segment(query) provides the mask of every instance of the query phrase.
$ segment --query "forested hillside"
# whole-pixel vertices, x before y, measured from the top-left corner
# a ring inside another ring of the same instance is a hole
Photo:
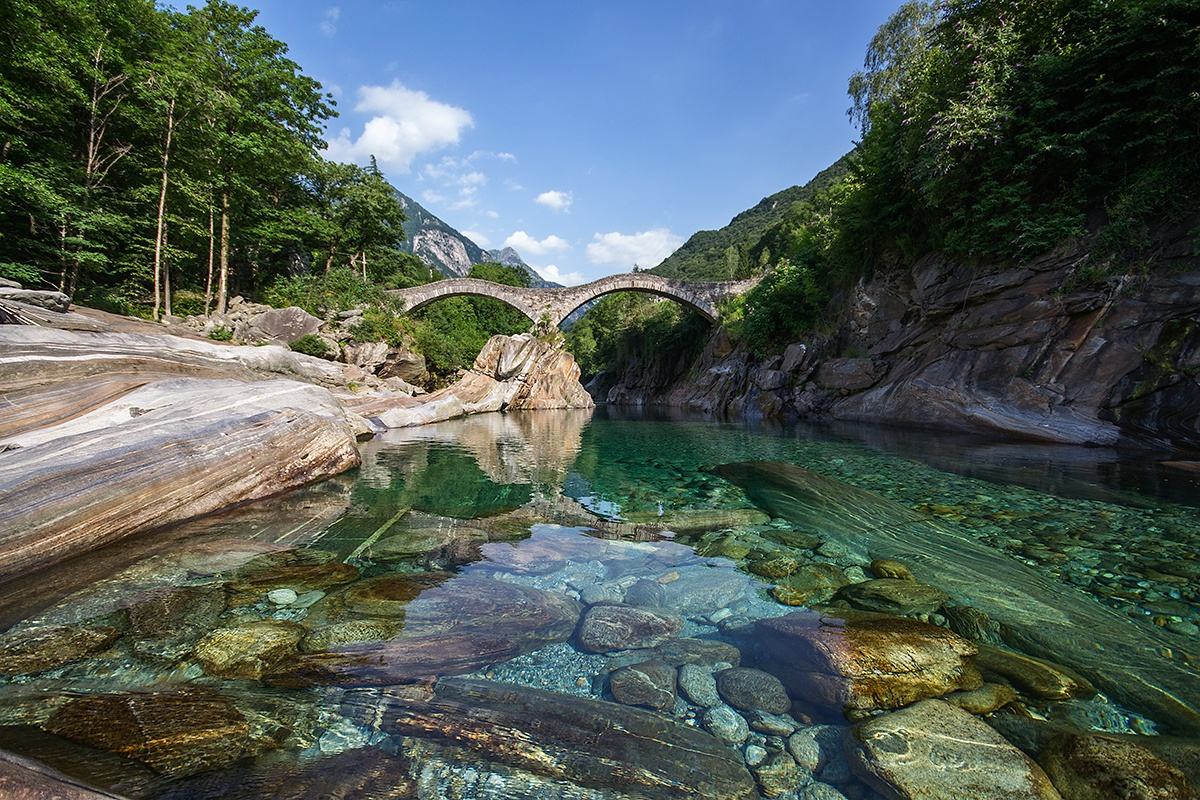
[[[79,301],[132,313],[196,312],[208,307],[222,309],[233,294],[259,295],[281,275],[344,268],[376,284],[402,286],[429,279],[420,262],[399,250],[404,215],[393,189],[376,167],[329,163],[319,156],[325,122],[336,113],[331,98],[287,56],[287,47],[255,23],[256,12],[219,0],[180,13],[147,0],[0,0],[0,37],[5,53],[0,62],[0,274],[34,287],[58,287]]]
[[[849,161],[843,158],[817,175],[803,186],[793,186],[765,198],[753,207],[736,215],[727,226],[717,230],[699,231],[661,263],[649,271],[662,276],[690,280],[729,280],[747,277],[770,262],[770,254],[762,264],[760,252],[751,263],[751,246],[759,241],[764,233],[784,219],[795,204],[809,201],[814,195],[846,177]]]
[[[747,219],[761,219],[763,203],[720,232],[702,232],[656,272],[730,278],[732,268],[767,273],[762,283],[724,314],[729,332],[759,355],[776,353],[799,338],[827,334],[837,301],[861,278],[907,268],[929,253],[940,253],[964,266],[983,262],[1023,264],[1060,246],[1081,247],[1088,253],[1072,272],[1073,286],[1102,285],[1112,276],[1136,277],[1154,271],[1162,230],[1197,225],[1200,195],[1200,4],[1190,0],[1048,0],[1036,3],[960,0],[937,3],[915,0],[902,6],[870,43],[863,71],[850,77],[851,117],[862,126],[862,140],[848,158],[848,170],[783,210],[782,217],[755,236],[747,236]],[[610,347],[592,369],[618,369],[632,360],[676,359],[678,355],[642,348],[645,311],[606,321],[604,329],[617,332],[629,346]],[[713,269],[721,245],[728,257],[724,271]]]

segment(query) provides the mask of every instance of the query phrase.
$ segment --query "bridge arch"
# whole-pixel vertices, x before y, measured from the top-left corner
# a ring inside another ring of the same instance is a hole
[[[760,278],[729,282],[705,282],[671,279],[645,273],[626,273],[611,276],[579,286],[540,289],[508,286],[474,278],[450,279],[389,292],[406,300],[405,313],[416,310],[440,298],[467,295],[490,297],[508,304],[536,323],[545,316],[555,328],[570,314],[585,304],[604,295],[621,291],[633,291],[651,294],[671,299],[695,311],[712,324],[719,318],[718,302],[740,295],[756,284]]]

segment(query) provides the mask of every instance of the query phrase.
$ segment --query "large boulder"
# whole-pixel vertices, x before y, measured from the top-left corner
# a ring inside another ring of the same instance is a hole
[[[1196,793],[1185,775],[1150,751],[1131,742],[1100,736],[1061,734],[1056,736],[1039,756],[1039,761],[1065,800],[1194,800]]]
[[[253,317],[249,323],[247,340],[251,342],[269,342],[273,344],[290,344],[305,335],[314,334],[320,329],[321,320],[298,307],[290,307],[281,309],[269,309]]]
[[[1060,796],[1040,767],[986,724],[967,712],[938,700],[925,700],[902,710],[872,718],[855,727],[846,742],[847,753],[853,771],[867,783],[885,796],[897,800],[962,800],[966,798],[987,798],[991,800],[1061,800]]]
[[[780,617],[757,620],[754,630],[758,641],[770,656],[764,668],[778,676],[795,697],[824,709],[839,711],[864,711],[895,708],[957,690],[980,688],[983,680],[971,661],[977,650],[976,645],[942,628],[913,620],[863,612],[843,611],[835,613],[799,612]]]
[[[5,438],[10,450],[0,462],[0,506],[10,510],[0,521],[0,581],[125,537],[282,492],[341,472],[360,463],[354,434],[341,407],[328,391],[311,385],[287,381],[254,382],[183,378],[154,382],[120,396],[76,418]]]
[[[59,313],[65,313],[69,308],[71,301],[69,296],[61,292],[51,291],[30,290],[21,288],[0,287],[0,300],[13,301]]]

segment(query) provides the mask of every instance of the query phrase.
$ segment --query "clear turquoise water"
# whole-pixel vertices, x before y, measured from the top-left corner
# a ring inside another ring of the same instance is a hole
[[[307,766],[363,749],[393,754],[407,747],[398,735],[339,716],[336,691],[268,686],[258,677],[219,676],[201,665],[194,647],[214,629],[270,620],[307,635],[326,626],[381,618],[344,599],[361,581],[400,580],[417,589],[387,603],[408,608],[395,630],[471,632],[497,626],[468,603],[445,601],[471,580],[494,579],[576,599],[625,592],[639,582],[701,593],[718,584],[730,587],[726,595],[695,599],[681,635],[737,641],[737,623],[792,612],[772,597],[773,581],[751,570],[755,556],[790,551],[803,563],[832,561],[849,570],[866,565],[787,544],[821,532],[784,517],[712,530],[669,531],[678,515],[754,508],[746,492],[713,471],[721,465],[752,460],[798,465],[898,504],[1032,569],[1041,580],[1064,586],[1162,634],[1181,654],[1195,650],[1200,630],[1200,474],[1161,464],[1162,455],[1018,444],[858,427],[813,428],[625,417],[600,410],[593,414],[571,412],[490,415],[388,434],[365,444],[363,468],[326,484],[164,534],[156,544],[134,543],[106,556],[109,572],[76,587],[68,569],[39,588],[0,599],[14,627],[8,638],[37,625],[110,626],[121,634],[110,647],[67,664],[11,676],[0,686],[0,744],[135,797],[266,797],[272,783],[305,781]],[[45,735],[56,709],[79,696],[175,690],[190,685],[225,698],[250,722],[241,760],[214,757],[211,770],[147,768],[140,755],[115,757],[85,734]],[[468,669],[471,676],[587,697],[607,697],[604,678],[614,659],[559,641],[522,646],[521,655]],[[180,587],[225,593],[224,609],[180,633],[184,640],[167,660],[146,658],[129,617],[149,598]],[[236,592],[231,583],[280,567],[341,561],[359,569],[359,582],[310,590],[297,584],[293,602]],[[1153,732],[1156,719],[1102,699],[1031,709],[1039,714],[1093,728]],[[729,558],[731,542],[752,551],[750,558]],[[678,724],[695,724],[694,709],[676,713]]]

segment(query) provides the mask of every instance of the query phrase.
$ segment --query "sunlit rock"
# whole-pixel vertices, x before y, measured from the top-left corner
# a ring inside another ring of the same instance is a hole
[[[822,708],[843,711],[895,708],[926,698],[937,697],[955,690],[980,688],[982,680],[971,662],[977,648],[971,643],[942,628],[908,619],[850,611],[834,613],[801,612],[756,621],[754,635],[771,657],[765,668],[779,677],[797,700]]]

